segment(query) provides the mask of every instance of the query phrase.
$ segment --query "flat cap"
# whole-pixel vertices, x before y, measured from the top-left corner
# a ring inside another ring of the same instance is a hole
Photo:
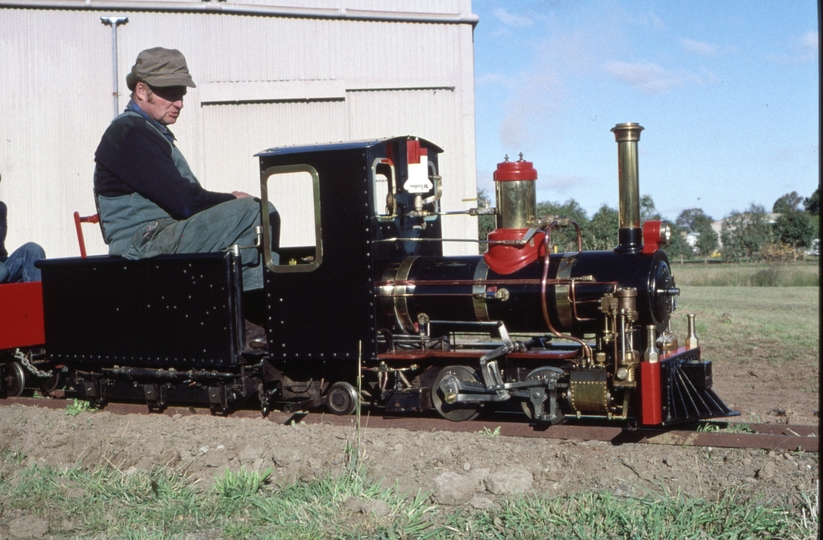
[[[175,49],[167,49],[160,47],[156,47],[140,52],[132,69],[126,78],[128,88],[133,91],[138,81],[142,81],[153,87],[185,86],[195,88],[196,86],[188,70],[185,58],[181,52]]]

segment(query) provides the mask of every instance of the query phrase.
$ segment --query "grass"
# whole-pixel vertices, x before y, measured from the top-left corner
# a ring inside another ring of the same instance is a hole
[[[686,312],[696,313],[696,330],[701,342],[708,346],[715,358],[742,358],[757,350],[757,355],[777,364],[800,359],[815,360],[819,354],[819,265],[816,261],[779,264],[672,264],[672,270],[681,292],[678,302],[678,309],[673,318],[673,328],[680,335],[686,335]]]
[[[487,427],[483,427],[482,431],[477,432],[489,438],[494,438],[499,436],[501,428],[502,427],[498,426],[493,430],[491,430]]]
[[[66,410],[66,414],[70,416],[74,417],[80,414],[88,412],[96,412],[97,409],[88,401],[80,400],[75,398],[72,403],[68,403]]]
[[[49,520],[52,535],[81,538],[129,539],[202,537],[288,539],[497,538],[545,538],[548,530],[553,538],[765,538],[815,538],[818,527],[818,494],[804,494],[793,512],[767,506],[734,489],[720,494],[713,500],[691,498],[664,490],[639,497],[625,497],[604,493],[587,493],[558,497],[539,495],[506,499],[500,507],[492,510],[448,509],[431,505],[427,493],[408,497],[361,474],[347,474],[283,486],[270,485],[268,472],[241,471],[217,476],[212,489],[199,488],[184,476],[164,470],[126,475],[110,468],[94,471],[68,470],[34,467],[17,472],[14,481],[0,480],[0,503],[8,512],[15,508]],[[353,498],[362,503],[381,501],[382,512],[357,511],[350,505]]]
[[[672,261],[672,270],[679,286],[743,287],[814,287],[819,286],[819,261],[815,260],[806,262],[782,263],[703,264],[697,263],[681,264]]]
[[[271,475],[272,471],[269,467],[264,472],[253,471],[248,471],[242,469],[236,473],[226,469],[222,477],[218,477],[215,482],[214,488],[218,498],[234,501],[242,501],[254,495],[262,489],[267,482]]]
[[[756,433],[748,424],[742,423],[731,423],[708,421],[704,421],[699,424],[696,431],[703,432],[713,432],[736,433]]]
[[[712,353],[712,357],[731,359],[746,357],[757,349],[758,356],[776,364],[803,360],[816,362],[819,354],[819,287],[713,287],[683,286],[672,324],[676,334],[685,336],[687,332],[686,313],[696,313],[696,332],[701,341]]]
[[[756,504],[741,504],[739,494],[733,491],[724,493],[715,501],[688,498],[664,491],[640,497],[619,497],[606,493],[589,493],[556,498],[531,498],[524,501],[511,501],[498,513],[480,521],[480,526],[475,530],[477,538],[494,538],[494,531],[518,531],[516,537],[525,538],[544,538],[545,531],[552,531],[552,537],[585,539],[596,538],[782,538],[786,521],[780,513]]]

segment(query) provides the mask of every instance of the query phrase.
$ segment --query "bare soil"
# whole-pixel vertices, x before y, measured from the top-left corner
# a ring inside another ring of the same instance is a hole
[[[728,405],[742,414],[732,421],[743,423],[779,423],[809,425],[818,425],[820,404],[819,397],[820,363],[815,351],[790,361],[776,360],[782,357],[780,341],[759,341],[744,355],[731,361],[724,360],[731,351],[711,355],[713,362],[714,390]]]
[[[520,494],[565,494],[590,491],[608,491],[620,496],[666,491],[713,500],[732,487],[767,504],[797,508],[803,495],[815,494],[819,467],[818,453],[645,445],[512,438],[495,436],[487,432],[455,433],[373,429],[362,429],[359,459],[375,480],[409,493],[427,492],[434,503],[485,508],[500,504],[502,497]],[[0,408],[0,455],[19,455],[24,459],[0,459],[0,475],[8,480],[24,467],[114,467],[125,475],[162,467],[185,474],[206,488],[224,469],[271,470],[273,482],[305,481],[346,471],[356,440],[356,429],[317,425],[278,425],[266,420],[202,416],[116,415],[105,411],[69,416],[66,411],[16,405]],[[760,346],[745,360],[714,365],[715,391],[742,414],[737,421],[818,424],[819,366],[815,357],[801,359],[790,369],[769,363],[769,348]],[[15,514],[2,512],[4,496],[0,493],[0,538],[14,538],[10,525]]]

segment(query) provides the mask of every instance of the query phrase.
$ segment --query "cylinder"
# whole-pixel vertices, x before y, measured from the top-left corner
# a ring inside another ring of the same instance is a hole
[[[494,175],[496,194],[497,218],[497,229],[528,229],[535,218],[537,210],[536,195],[536,188],[537,172],[534,168],[532,162],[524,161],[521,154],[520,159],[515,162],[506,161],[499,163]]]
[[[642,250],[642,231],[640,227],[640,207],[638,153],[638,148],[637,144],[640,139],[640,133],[644,128],[636,123],[628,122],[616,125],[612,130],[618,145],[619,214],[619,244],[616,251],[627,253],[635,253]]]

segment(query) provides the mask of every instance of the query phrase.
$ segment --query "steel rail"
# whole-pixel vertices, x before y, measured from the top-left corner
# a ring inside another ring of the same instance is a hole
[[[410,431],[494,433],[501,436],[608,442],[617,445],[634,443],[684,446],[819,452],[819,425],[757,424],[737,424],[713,421],[720,431],[701,431],[672,428],[644,428],[633,430],[617,426],[602,426],[578,424],[564,424],[549,426],[530,423],[502,415],[465,422],[452,422],[439,417],[426,416],[406,417],[373,416],[366,413],[361,418],[361,429],[405,429]],[[355,415],[342,416],[326,413],[302,412],[293,413],[273,412],[264,417],[257,410],[236,410],[227,415],[234,418],[256,418],[284,425],[294,423],[332,425],[342,427],[355,427]],[[0,399],[0,406],[16,404],[65,410],[70,400],[61,398],[40,398],[19,397]],[[130,403],[107,403],[103,410],[116,414],[150,414],[146,404]],[[170,406],[152,413],[170,416],[211,415],[210,410],[205,408]],[[735,425],[744,426],[755,433],[733,431]],[[728,427],[732,431],[722,431]]]

